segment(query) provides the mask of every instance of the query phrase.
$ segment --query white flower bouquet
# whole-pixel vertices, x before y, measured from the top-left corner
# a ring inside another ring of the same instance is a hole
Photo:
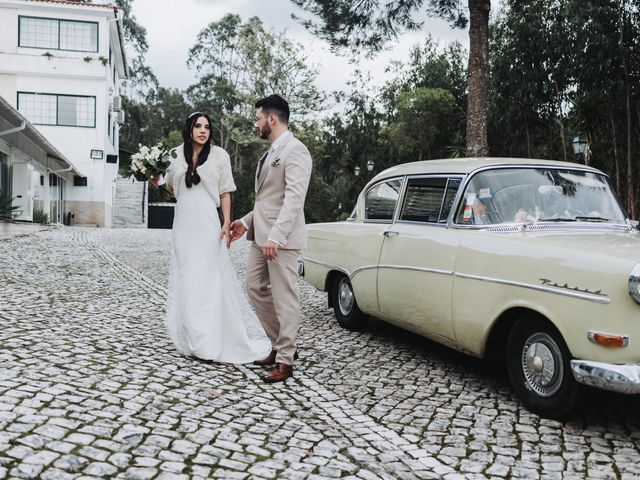
[[[134,176],[139,181],[148,181],[156,187],[164,184],[164,176],[171,162],[170,152],[163,148],[162,144],[158,144],[151,147],[139,145],[139,151],[133,154],[131,158],[130,175]]]

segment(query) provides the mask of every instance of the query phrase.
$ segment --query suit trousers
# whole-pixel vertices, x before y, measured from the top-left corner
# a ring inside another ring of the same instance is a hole
[[[276,260],[267,261],[262,252],[262,248],[252,241],[247,264],[246,277],[246,287],[248,296],[265,331],[272,344],[272,348],[277,350],[276,362],[292,365],[296,348],[296,336],[299,328],[300,318],[300,305],[297,287],[297,263],[299,254],[299,250],[279,249]]]

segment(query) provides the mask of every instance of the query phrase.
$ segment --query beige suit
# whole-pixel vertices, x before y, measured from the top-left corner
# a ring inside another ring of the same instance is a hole
[[[253,210],[241,219],[247,227],[247,239],[253,241],[248,260],[246,282],[248,296],[277,354],[276,362],[292,365],[296,347],[295,340],[299,326],[300,308],[297,286],[297,262],[299,251],[306,246],[307,238],[304,211],[304,203],[312,168],[312,158],[304,144],[289,134],[285,141],[266,157],[260,175],[256,174],[256,196]],[[262,253],[262,248],[268,239],[280,244],[277,259],[267,262]]]

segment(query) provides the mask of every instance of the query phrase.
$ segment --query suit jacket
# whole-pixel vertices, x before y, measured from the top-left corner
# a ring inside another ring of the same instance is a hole
[[[310,153],[304,144],[290,134],[288,139],[266,158],[259,179],[256,170],[256,196],[253,210],[242,218],[248,229],[246,239],[255,241],[258,246],[263,246],[269,238],[280,244],[280,248],[301,250],[306,247],[307,236],[304,212],[304,203],[312,169],[312,161]]]

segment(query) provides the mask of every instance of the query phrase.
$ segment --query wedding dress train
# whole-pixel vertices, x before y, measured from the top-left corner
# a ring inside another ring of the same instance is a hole
[[[176,205],[172,232],[173,250],[171,258],[167,318],[167,327],[170,337],[178,350],[183,354],[213,361],[239,364],[265,357],[272,347],[263,329],[250,306],[244,290],[238,280],[225,244],[219,237],[220,223],[215,204],[202,183],[183,189]]]

